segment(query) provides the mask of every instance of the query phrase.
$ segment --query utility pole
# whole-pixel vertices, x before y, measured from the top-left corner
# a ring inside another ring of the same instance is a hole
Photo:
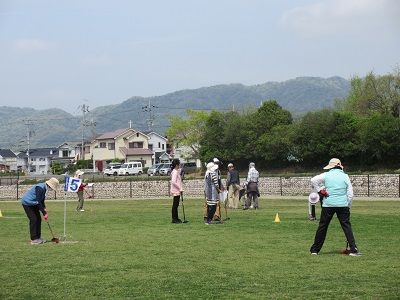
[[[27,159],[27,169],[28,175],[30,172],[30,137],[32,134],[32,132],[30,130],[30,126],[32,125],[32,121],[31,120],[27,120],[26,119],[25,124],[27,127],[27,153],[26,151]]]
[[[84,104],[83,105],[79,107],[82,111],[82,137],[81,154],[81,160],[84,160],[84,144],[85,138],[84,140],[85,132],[86,121],[85,118],[87,112],[88,114],[89,110],[89,106],[88,106]],[[83,101],[86,101],[84,98]]]
[[[154,108],[157,106],[151,105],[150,98],[148,104],[149,105],[142,107],[142,110],[149,113],[149,117],[146,120],[148,124],[148,130],[151,131],[154,124],[153,122],[154,120],[154,115],[152,113],[152,108]]]

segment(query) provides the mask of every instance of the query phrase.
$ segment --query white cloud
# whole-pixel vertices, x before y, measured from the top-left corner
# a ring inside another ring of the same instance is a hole
[[[50,44],[44,41],[37,39],[20,39],[15,42],[15,48],[19,51],[25,52],[40,51],[49,49],[51,46]]]
[[[394,0],[328,0],[308,6],[295,8],[285,12],[281,15],[280,23],[284,28],[292,30],[306,36],[314,36],[349,33],[351,34],[363,32],[371,35],[371,31],[377,31],[385,29],[394,34],[399,28],[398,14],[400,13],[400,1]]]

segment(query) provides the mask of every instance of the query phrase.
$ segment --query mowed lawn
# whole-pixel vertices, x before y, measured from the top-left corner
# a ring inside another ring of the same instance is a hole
[[[208,225],[203,224],[203,199],[185,199],[186,224],[171,224],[171,199],[141,200],[86,200],[83,212],[75,212],[76,202],[67,202],[67,242],[30,245],[28,220],[19,202],[0,202],[0,209],[3,215],[0,219],[0,299],[400,299],[400,201],[355,201],[352,210],[352,223],[358,246],[364,256],[354,257],[338,254],[347,244],[336,217],[331,224],[324,247],[318,256],[310,256],[309,251],[318,223],[308,221],[307,197],[303,200],[260,199],[260,210],[228,210],[230,219],[222,224]],[[57,237],[61,237],[64,232],[64,203],[47,201],[49,221]],[[51,235],[46,223],[42,222],[42,237],[51,240]],[[281,222],[273,222],[278,212]],[[182,205],[178,210],[183,220]],[[321,211],[317,205],[317,215]]]

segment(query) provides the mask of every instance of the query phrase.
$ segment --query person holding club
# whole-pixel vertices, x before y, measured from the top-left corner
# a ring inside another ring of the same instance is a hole
[[[205,180],[204,178],[205,186],[205,195],[207,206],[207,218],[205,222],[206,225],[215,224],[213,221],[213,218],[215,214],[217,206],[219,202],[219,194],[221,191],[218,182],[218,176],[216,172],[218,166],[211,162],[207,164],[207,170],[205,174]]]
[[[180,160],[178,159],[174,159],[171,164],[171,182],[170,191],[173,196],[172,215],[172,223],[178,224],[182,223],[178,216],[178,209],[181,195],[183,194],[183,186],[180,173]]]
[[[31,244],[39,244],[46,243],[46,240],[41,238],[41,219],[40,212],[42,212],[44,220],[48,221],[48,217],[47,210],[45,204],[45,199],[50,189],[56,191],[59,184],[59,181],[54,177],[42,183],[39,183],[34,186],[24,195],[20,201],[29,220],[30,228],[30,232]]]
[[[79,211],[84,212],[83,206],[84,204],[84,200],[83,191],[87,184],[82,181],[79,187],[77,192],[78,198],[78,207],[77,205],[76,211]],[[84,172],[80,170],[77,170],[75,173],[75,177],[81,179],[82,179],[82,174],[83,176]]]
[[[336,214],[350,247],[350,256],[360,256],[361,254],[357,248],[350,221],[350,208],[352,205],[353,193],[353,189],[348,175],[343,172],[343,167],[340,160],[336,158],[332,158],[324,169],[329,171],[313,177],[311,181],[314,188],[324,195],[322,206],[321,216],[318,228],[315,235],[314,242],[309,250],[312,255],[317,255],[320,251],[324,243],[329,225],[334,215]],[[321,190],[320,186],[325,186],[325,190]]]

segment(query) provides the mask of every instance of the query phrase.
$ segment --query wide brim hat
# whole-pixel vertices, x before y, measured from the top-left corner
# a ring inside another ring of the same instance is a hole
[[[84,174],[84,172],[80,170],[78,170],[75,172],[75,176],[80,176]]]
[[[58,179],[57,179],[53,177],[46,181],[46,183],[52,190],[56,191],[59,184],[59,183]]]
[[[309,203],[314,204],[316,204],[319,200],[319,194],[316,192],[311,192],[308,198],[309,202]]]
[[[332,158],[329,162],[329,164],[322,169],[331,169],[338,166],[342,168],[343,168],[343,167],[340,160],[336,158]]]
[[[207,167],[207,170],[211,170],[209,171],[213,170],[213,169],[215,165],[213,162],[209,162],[206,167]]]

